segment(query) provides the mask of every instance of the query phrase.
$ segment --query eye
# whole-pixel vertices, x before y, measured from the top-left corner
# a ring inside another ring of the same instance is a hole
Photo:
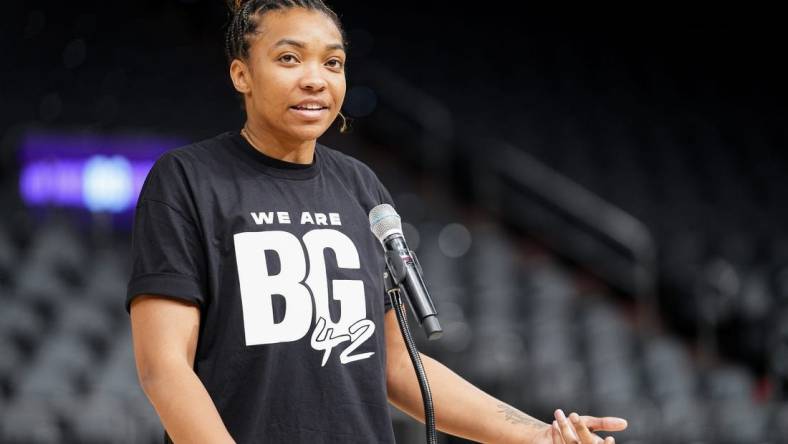
[[[338,68],[341,69],[344,65],[344,63],[339,59],[333,59],[328,62],[329,63],[335,62],[333,65],[334,68]]]
[[[278,59],[278,60],[283,61],[285,61],[286,58],[289,58],[293,60],[298,60],[291,54],[285,54]]]

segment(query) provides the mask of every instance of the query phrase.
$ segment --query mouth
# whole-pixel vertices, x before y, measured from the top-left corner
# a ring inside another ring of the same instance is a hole
[[[323,114],[328,111],[328,107],[307,107],[293,106],[289,108],[294,111],[295,114],[307,120],[313,120],[321,118]]]
[[[298,110],[321,110],[328,109],[328,107],[312,106],[293,106],[290,108]]]

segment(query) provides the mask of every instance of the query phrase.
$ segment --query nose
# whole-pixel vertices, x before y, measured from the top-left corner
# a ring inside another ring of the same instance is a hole
[[[322,66],[318,64],[310,63],[308,64],[304,64],[304,71],[300,81],[301,87],[307,89],[320,91],[326,87],[327,83],[326,79],[323,77]]]

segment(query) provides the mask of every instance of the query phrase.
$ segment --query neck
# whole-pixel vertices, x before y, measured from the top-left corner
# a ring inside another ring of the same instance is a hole
[[[253,147],[267,156],[288,162],[302,164],[309,164],[313,163],[316,140],[297,140],[278,137],[271,131],[266,129],[247,120],[241,132]]]

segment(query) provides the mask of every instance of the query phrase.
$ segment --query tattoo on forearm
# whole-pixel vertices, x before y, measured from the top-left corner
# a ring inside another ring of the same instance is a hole
[[[531,417],[508,405],[503,403],[497,405],[499,408],[498,412],[505,415],[505,420],[512,423],[517,424],[522,424],[528,426],[539,426],[543,424],[541,422]]]

